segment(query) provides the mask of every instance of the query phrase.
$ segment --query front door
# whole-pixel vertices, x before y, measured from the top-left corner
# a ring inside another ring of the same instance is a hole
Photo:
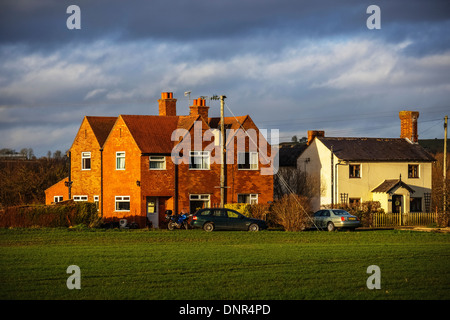
[[[395,213],[402,213],[402,200],[403,196],[401,195],[393,195],[392,198],[392,212]]]
[[[147,217],[148,221],[151,223],[153,228],[159,228],[159,221],[158,202],[158,198],[156,197],[146,197]]]

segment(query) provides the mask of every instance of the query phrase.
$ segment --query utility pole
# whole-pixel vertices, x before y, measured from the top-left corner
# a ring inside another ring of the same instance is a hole
[[[334,165],[334,159],[333,146],[331,146],[331,208],[334,209],[334,173],[333,169]]]
[[[448,120],[448,116],[445,116],[444,121],[444,145],[443,166],[443,211],[444,217],[446,217],[447,199],[447,185],[446,187],[447,171],[447,129],[448,125],[447,124]]]
[[[225,192],[225,140],[226,136],[225,134],[224,113],[224,99],[227,97],[223,95],[220,96],[221,110],[220,108],[221,114],[221,118],[220,122],[221,124],[220,128],[221,132],[221,164],[220,185],[220,192],[221,198],[220,207],[224,207],[226,201]]]

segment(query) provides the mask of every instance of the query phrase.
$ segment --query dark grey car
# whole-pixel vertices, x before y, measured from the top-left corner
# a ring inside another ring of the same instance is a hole
[[[346,228],[354,230],[356,228],[362,226],[358,218],[344,210],[338,209],[323,209],[325,210],[320,210],[315,213],[313,219],[315,224],[317,228],[322,229],[326,229],[329,231],[333,231],[336,229]]]

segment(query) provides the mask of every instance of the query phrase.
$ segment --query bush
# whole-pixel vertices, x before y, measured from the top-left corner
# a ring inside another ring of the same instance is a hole
[[[310,211],[310,207],[309,198],[292,194],[284,196],[279,200],[274,203],[271,209],[271,213],[273,221],[278,224],[282,226],[286,231],[301,231],[306,229],[310,227],[312,222]]]
[[[83,203],[71,203],[62,205],[40,206],[23,206],[9,207],[0,212],[0,227],[71,227],[77,225],[84,225],[88,227],[97,227],[100,223],[100,219],[95,203],[81,202]]]
[[[229,204],[225,204],[224,207],[230,209],[234,210],[242,214],[247,217],[250,217],[251,215],[249,210],[250,204],[242,203],[227,203]]]
[[[375,213],[384,212],[379,201],[366,201],[362,202],[360,206],[350,206],[346,204],[337,204],[337,208],[345,210],[351,214],[357,216],[361,222],[362,227],[371,227],[373,224],[373,214]],[[330,205],[326,207],[331,207]]]

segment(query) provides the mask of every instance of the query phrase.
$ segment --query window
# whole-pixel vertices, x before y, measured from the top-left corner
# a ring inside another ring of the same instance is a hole
[[[228,218],[232,218],[236,219],[240,217],[240,214],[234,211],[228,210],[226,211],[227,213]]]
[[[98,195],[94,195],[94,203],[96,206],[97,210],[99,210],[99,197]]]
[[[240,152],[242,153],[238,153],[238,169],[247,170],[257,170],[258,168],[258,153],[256,152]]]
[[[63,196],[54,196],[54,203],[57,203],[63,201]]]
[[[82,152],[81,159],[82,157],[82,170],[90,170],[91,168],[91,152]]]
[[[419,178],[419,165],[408,165],[408,178]]]
[[[116,170],[125,170],[125,152],[116,152]]]
[[[349,206],[352,208],[359,208],[361,205],[361,199],[359,198],[349,198]]]
[[[210,199],[210,195],[208,194],[191,194],[190,196],[190,200],[197,201],[209,201]]]
[[[258,194],[238,194],[238,203],[256,204],[258,203]]]
[[[422,198],[410,198],[410,212],[422,212]]]
[[[204,170],[208,170],[210,166],[209,152],[207,151],[191,151],[190,154],[190,159],[189,168],[191,169]]]
[[[353,164],[349,165],[349,177],[352,178],[360,178],[361,176],[361,168],[360,164]]]
[[[130,197],[128,196],[116,196],[115,199],[115,211],[130,211]]]
[[[163,156],[150,156],[149,159],[149,169],[152,170],[162,170],[166,169],[165,157]]]
[[[88,201],[88,196],[86,195],[74,195],[73,198],[74,201]]]

